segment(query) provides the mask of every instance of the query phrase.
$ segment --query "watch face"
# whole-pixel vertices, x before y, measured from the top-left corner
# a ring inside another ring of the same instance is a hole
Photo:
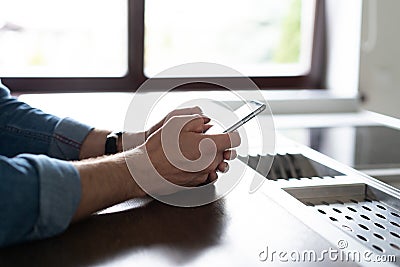
[[[106,140],[105,147],[105,155],[110,155],[115,154],[119,151],[117,151],[117,147],[118,135],[114,133],[110,133],[112,134],[108,135]]]

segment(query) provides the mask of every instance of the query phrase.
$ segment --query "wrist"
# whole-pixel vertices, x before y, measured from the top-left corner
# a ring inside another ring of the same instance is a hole
[[[85,159],[98,157],[104,155],[104,149],[107,136],[112,132],[105,130],[93,129],[87,136],[81,145],[79,157],[80,160]]]
[[[122,137],[123,138],[118,138],[120,139],[118,145],[119,152],[121,152],[133,149],[138,147],[143,144],[146,140],[146,133],[145,131],[143,132],[138,132],[134,133],[130,132],[125,132]]]
[[[81,182],[81,199],[77,210],[74,216],[73,221],[86,217],[95,212],[130,199],[137,197],[142,197],[146,195],[144,193],[131,176],[128,170],[123,156],[121,157],[116,155],[114,156],[105,157],[74,162],[73,163],[79,173]]]
[[[114,162],[117,166],[115,168],[119,172],[115,175],[118,177],[122,177],[124,181],[123,183],[124,185],[125,192],[127,199],[131,199],[137,197],[143,197],[147,195],[136,182],[134,178],[127,165],[126,158],[124,158],[128,156],[130,160],[135,160],[135,153],[128,153],[131,155],[126,155],[126,153],[121,153],[116,156],[116,160],[114,160]]]

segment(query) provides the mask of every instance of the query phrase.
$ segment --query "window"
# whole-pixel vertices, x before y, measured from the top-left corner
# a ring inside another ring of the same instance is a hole
[[[309,72],[311,63],[312,40],[314,24],[315,2],[308,0],[245,0],[204,0],[200,1],[188,0],[153,0],[145,2],[145,57],[144,72],[146,76],[150,77],[169,67],[185,63],[196,62],[210,62],[222,64],[238,70],[247,76],[296,76],[303,75]]]
[[[43,0],[10,0],[8,1],[0,1],[0,76],[5,77],[119,77],[126,75],[128,67],[127,60],[127,34],[128,30],[127,15],[127,1],[93,0],[80,1],[76,0],[61,1]]]
[[[323,0],[217,0],[84,0],[62,0],[58,1],[44,0],[33,1],[25,0],[0,0],[0,76],[5,84],[22,92],[43,91],[132,91],[148,78],[167,68],[180,64],[199,61],[220,63],[231,67],[252,78],[257,85],[264,89],[319,88],[322,80],[323,37]],[[170,79],[184,79],[189,77],[164,77]]]

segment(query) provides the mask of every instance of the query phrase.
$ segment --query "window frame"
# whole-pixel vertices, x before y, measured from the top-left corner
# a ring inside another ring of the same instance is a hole
[[[64,93],[68,92],[72,93],[81,92],[134,92],[144,82],[148,79],[144,74],[144,32],[145,0],[128,0],[128,71],[124,77],[81,77],[77,78],[71,77],[31,77],[27,78],[21,77],[10,77],[2,78],[3,83],[12,89],[13,93]],[[265,90],[322,89],[326,89],[324,85],[325,61],[325,5],[324,0],[316,0],[312,54],[310,71],[306,75],[296,76],[280,76],[258,77],[250,77],[253,81],[260,89]],[[182,86],[177,90],[220,90],[221,88],[207,84],[200,83],[196,84],[191,83],[190,85]],[[191,78],[158,78],[161,85],[171,79],[178,80],[183,83],[191,82]],[[216,77],[207,80],[221,81],[221,79],[228,79],[232,81],[239,78],[231,77],[220,78]],[[154,91],[162,91],[163,87],[151,89]]]

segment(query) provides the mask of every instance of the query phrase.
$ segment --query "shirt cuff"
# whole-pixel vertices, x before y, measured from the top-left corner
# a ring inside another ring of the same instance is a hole
[[[65,160],[78,160],[81,146],[83,142],[89,133],[94,128],[87,125],[81,123],[69,118],[66,118],[61,120],[55,127],[53,137],[49,148],[48,155],[51,157],[57,158]]]
[[[8,97],[10,94],[10,92],[8,88],[1,83],[1,78],[0,80],[0,98]]]
[[[36,168],[39,179],[39,213],[38,218],[29,239],[41,239],[59,234],[67,228],[78,207],[81,196],[81,186],[79,173],[77,169],[69,162],[53,159],[43,155],[30,155],[26,154],[19,156],[30,162]]]

